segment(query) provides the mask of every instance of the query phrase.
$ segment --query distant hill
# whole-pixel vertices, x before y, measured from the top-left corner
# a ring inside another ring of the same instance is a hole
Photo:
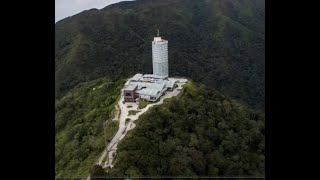
[[[265,94],[264,88],[265,60],[265,38],[264,34],[265,15],[264,0],[138,0],[130,2],[123,2],[109,6],[100,10],[92,9],[62,20],[56,23],[55,28],[56,39],[55,46],[56,84],[56,96],[61,97],[78,84],[101,77],[119,75],[124,78],[132,75],[137,72],[152,73],[151,41],[156,34],[156,29],[160,28],[160,35],[169,41],[169,70],[170,76],[185,76],[214,88],[248,105],[253,108],[263,110]]]

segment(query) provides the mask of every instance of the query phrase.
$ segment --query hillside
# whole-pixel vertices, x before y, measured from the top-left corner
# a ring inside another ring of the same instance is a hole
[[[115,74],[128,77],[137,72],[152,73],[151,42],[156,33],[156,29],[160,28],[160,35],[169,41],[169,76],[184,76],[213,88],[246,104],[255,109],[264,110],[264,75],[265,69],[264,4],[264,0],[146,0],[137,0],[132,2],[122,2],[100,10],[92,9],[57,22],[55,26],[56,41],[55,45],[56,85],[56,94],[59,99],[78,84],[106,76],[111,77]]]
[[[55,126],[56,134],[55,151],[56,177],[66,177],[87,176],[91,167],[94,163],[99,155],[105,147],[105,137],[110,140],[118,128],[118,121],[112,121],[115,102],[117,103],[120,91],[125,81],[121,80],[115,81],[114,79],[102,78],[93,81],[80,84],[60,99],[56,100],[56,109]],[[104,132],[104,123],[105,121],[105,135]]]
[[[137,122],[137,127],[128,133],[118,147],[117,154],[114,165],[114,169],[109,170],[108,176],[127,176],[131,177],[142,176],[234,176],[247,176],[264,177],[265,150],[264,125],[264,114],[250,109],[223,95],[216,91],[200,85],[189,82],[186,86],[183,94],[179,99],[174,98],[165,102],[163,105],[154,107],[145,114],[141,116]]]
[[[234,175],[253,176],[264,176],[264,154],[265,150],[264,127],[264,114],[250,109],[234,100],[221,94],[217,91],[200,84],[192,82],[187,83],[181,96],[167,100],[161,105],[153,107],[135,122],[137,126],[129,132],[119,145],[114,162],[114,169],[108,172],[108,176],[160,176],[179,176],[183,175],[190,176],[229,176]],[[106,78],[106,77],[80,84],[56,102],[56,140],[55,147],[56,177],[86,177],[105,146],[104,134],[109,141],[119,127],[117,121],[112,121],[114,106],[118,99],[120,91],[125,81]],[[105,135],[103,124],[106,120]]]

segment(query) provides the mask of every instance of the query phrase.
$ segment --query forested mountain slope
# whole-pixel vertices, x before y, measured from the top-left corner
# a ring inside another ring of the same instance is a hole
[[[122,88],[124,81],[106,78],[101,78],[93,81],[79,84],[78,86],[71,90],[64,96],[56,101],[56,107],[55,128],[56,132],[55,141],[55,165],[56,177],[68,177],[87,176],[91,167],[105,147],[105,140],[110,140],[114,134],[118,129],[118,121],[112,121],[114,108],[120,94],[120,89]]]
[[[153,107],[135,122],[137,126],[127,134],[125,138],[119,145],[114,163],[114,168],[106,175],[119,177],[130,176],[198,176],[264,176],[265,138],[264,113],[252,110],[215,90],[191,81],[185,85],[182,95],[178,98],[167,99],[162,105]],[[105,146],[105,139],[110,140],[118,128],[118,122],[112,120],[115,102],[117,103],[124,80],[117,81],[106,77],[80,84],[56,101],[56,140],[55,147],[56,177],[68,177],[87,176],[90,169],[99,156]]]
[[[162,105],[154,107],[145,114],[141,115],[136,123],[136,128],[129,132],[123,141],[119,144],[116,157],[114,161],[114,168],[109,171],[108,176],[128,176],[130,177],[141,176],[219,176],[264,177],[265,165],[265,118],[263,113],[256,111],[250,109],[225,96],[214,90],[201,85],[190,82],[185,87],[183,95],[179,98],[174,98],[167,101]]]
[[[156,34],[156,29],[160,28],[160,35],[169,41],[169,76],[185,76],[209,86],[246,104],[255,109],[264,110],[264,92],[265,54],[264,19],[265,15],[264,0],[137,0],[130,2],[122,2],[100,10],[92,9],[62,20],[56,23],[55,28],[56,40],[55,44],[56,84],[56,94],[59,98],[78,84],[101,77],[119,74],[126,78],[138,72],[145,73],[152,73],[151,41]]]

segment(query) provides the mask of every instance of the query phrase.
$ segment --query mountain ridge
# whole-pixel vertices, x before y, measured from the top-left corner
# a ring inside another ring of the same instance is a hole
[[[138,0],[119,3],[108,6],[100,10],[90,10],[56,23],[56,96],[60,96],[79,83],[105,76],[113,76],[115,70],[124,77],[130,76],[137,72],[152,73],[151,42],[153,37],[156,33],[156,29],[160,28],[160,35],[165,39],[169,40],[169,73],[174,76],[185,76],[215,88],[247,104],[256,109],[264,109],[264,1],[260,0],[225,1],[217,0],[202,0],[198,1],[182,0],[176,0],[168,5],[168,1],[144,1]]]

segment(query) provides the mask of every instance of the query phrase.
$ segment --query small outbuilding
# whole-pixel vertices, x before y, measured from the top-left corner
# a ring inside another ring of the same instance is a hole
[[[134,102],[136,98],[139,98],[136,95],[135,91],[137,90],[137,85],[135,84],[130,84],[123,90],[124,98],[125,102]]]

